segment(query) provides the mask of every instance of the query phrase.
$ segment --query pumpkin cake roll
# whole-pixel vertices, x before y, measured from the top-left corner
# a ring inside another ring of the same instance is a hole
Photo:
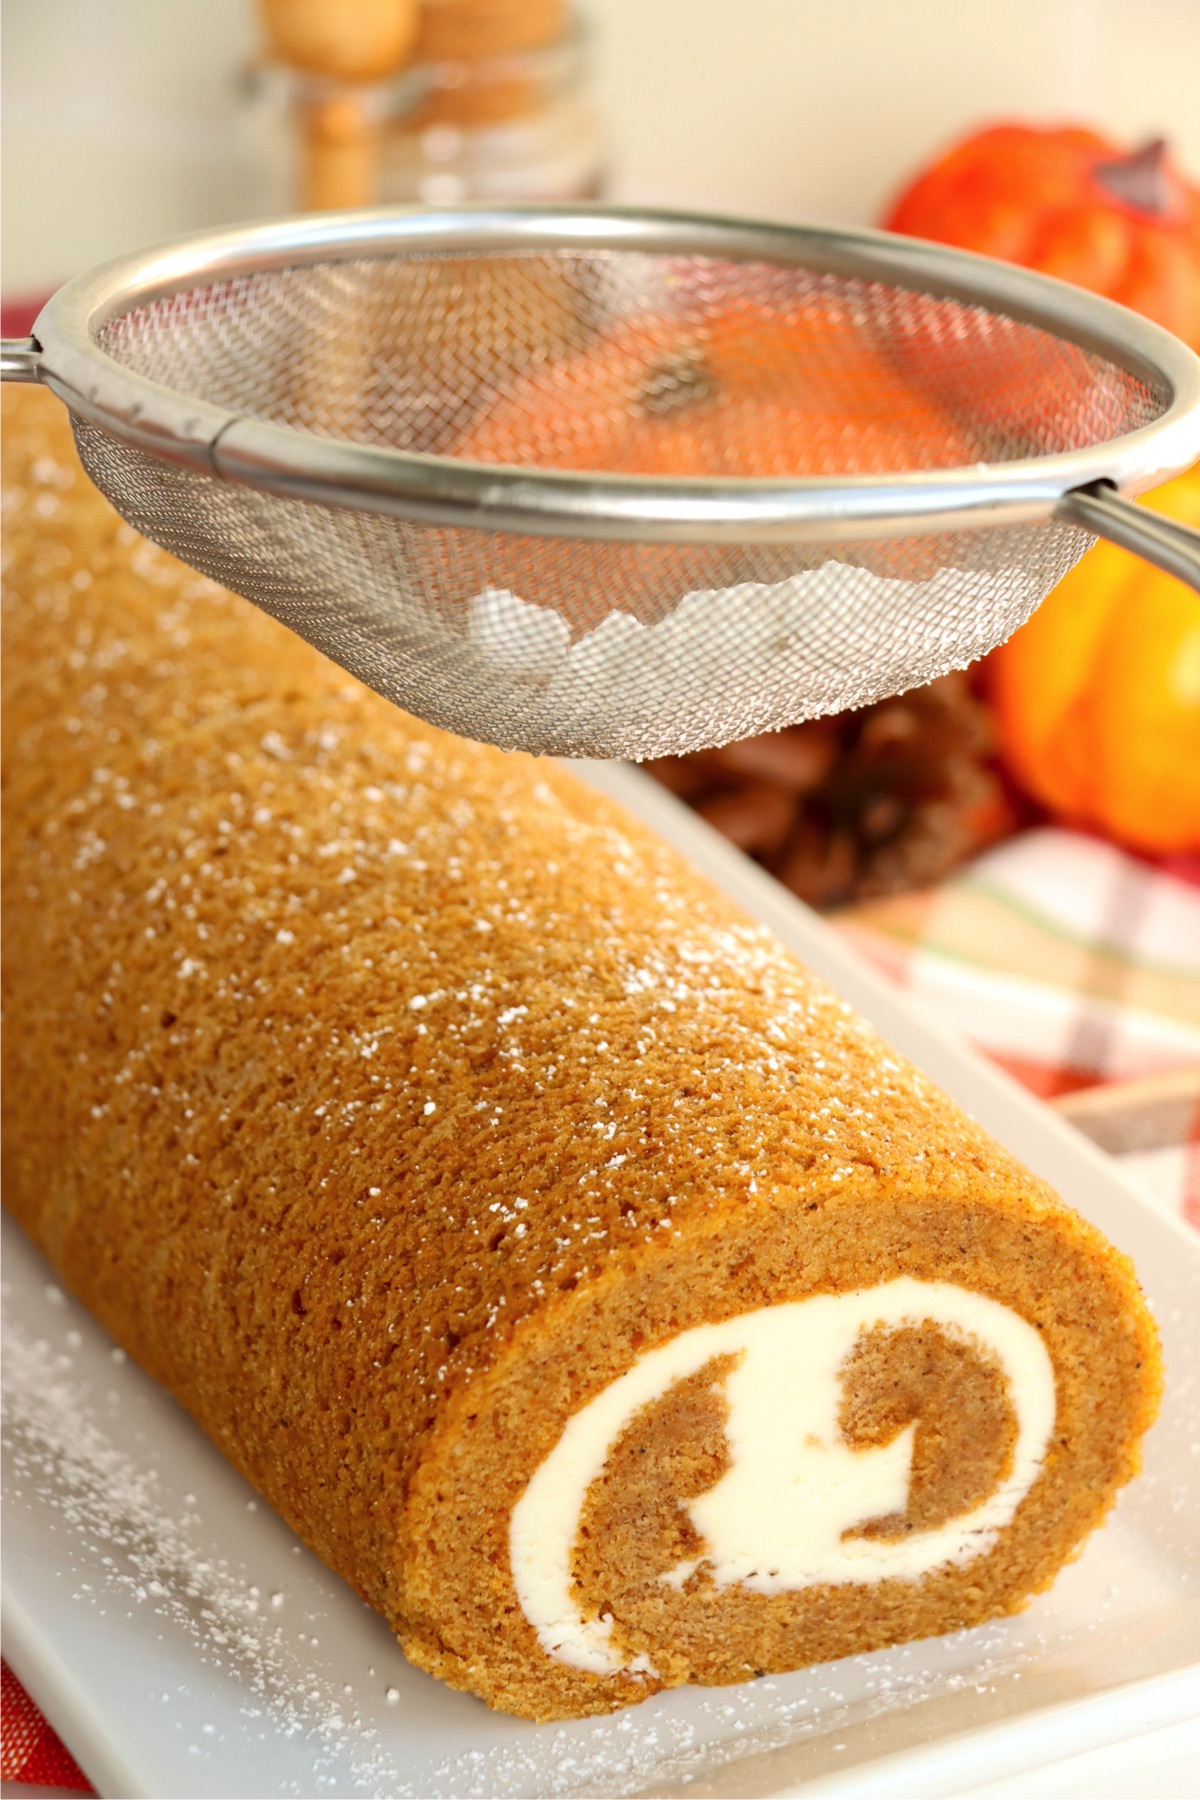
[[[541,1721],[612,1710],[673,1684],[734,1682],[1011,1613],[1052,1580],[1134,1473],[1161,1384],[1155,1334],[1129,1263],[643,826],[557,768],[448,737],[390,708],[275,624],[137,538],[85,482],[56,402],[21,389],[6,397],[5,1196],[70,1287],[323,1559],[387,1618],[413,1662],[496,1706]]]

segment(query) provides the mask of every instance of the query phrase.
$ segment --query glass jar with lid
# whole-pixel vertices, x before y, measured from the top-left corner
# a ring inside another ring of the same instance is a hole
[[[403,70],[382,80],[354,85],[266,59],[248,77],[252,124],[264,166],[280,209],[389,203],[438,206],[513,200],[576,200],[598,197],[603,184],[604,145],[590,80],[590,44],[585,25],[558,0],[423,0],[414,50]]]
[[[423,55],[419,40],[417,61],[394,80],[384,95],[379,174],[380,200],[444,205],[473,201],[584,199],[600,195],[603,172],[603,143],[589,81],[589,42],[579,17],[567,17],[550,41],[484,51],[474,55]]]

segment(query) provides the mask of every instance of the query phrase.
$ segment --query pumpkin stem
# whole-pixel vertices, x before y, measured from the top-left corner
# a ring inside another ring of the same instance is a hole
[[[1176,213],[1179,207],[1178,185],[1166,163],[1167,145],[1165,139],[1158,137],[1125,156],[1098,163],[1093,170],[1094,178],[1107,195],[1155,219],[1162,220]]]
[[[637,403],[641,411],[651,417],[666,418],[685,412],[714,398],[718,387],[715,377],[701,354],[693,350],[686,350],[676,354],[665,356],[649,369],[638,390]]]

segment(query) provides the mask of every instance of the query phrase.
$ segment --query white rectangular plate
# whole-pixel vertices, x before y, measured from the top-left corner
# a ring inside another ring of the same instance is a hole
[[[12,1222],[5,1220],[4,1652],[104,1793],[140,1796],[788,1794],[855,1796],[947,1795],[1190,1717],[1200,1709],[1200,1519],[1195,1499],[1200,1463],[1200,1244],[1184,1226],[1157,1213],[1098,1151],[980,1059],[943,1035],[854,957],[822,922],[643,775],[596,764],[584,776],[640,815],[864,1013],[887,1038],[1135,1258],[1165,1339],[1167,1406],[1148,1443],[1146,1469],[1078,1561],[1018,1619],[737,1688],[674,1690],[611,1718],[540,1727],[496,1714],[406,1665],[386,1626],[294,1539],[165,1393],[143,1375],[67,1295]]]

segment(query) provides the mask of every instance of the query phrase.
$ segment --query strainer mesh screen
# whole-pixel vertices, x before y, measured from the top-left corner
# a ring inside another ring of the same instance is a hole
[[[1161,415],[1167,399],[1096,354],[987,310],[865,280],[707,258],[586,251],[363,260],[266,272],[180,293],[116,318],[98,341],[114,360],[183,394],[320,436],[507,465],[669,477],[785,477],[935,470],[1076,449],[1117,437]],[[150,458],[77,419],[79,449],[91,476],[136,528],[278,617],[387,697],[438,724],[504,745],[562,754],[650,756],[682,751],[872,700],[965,664],[1010,634],[1087,546],[1087,535],[1062,523],[872,541],[738,546],[595,542],[438,527],[271,497]]]

